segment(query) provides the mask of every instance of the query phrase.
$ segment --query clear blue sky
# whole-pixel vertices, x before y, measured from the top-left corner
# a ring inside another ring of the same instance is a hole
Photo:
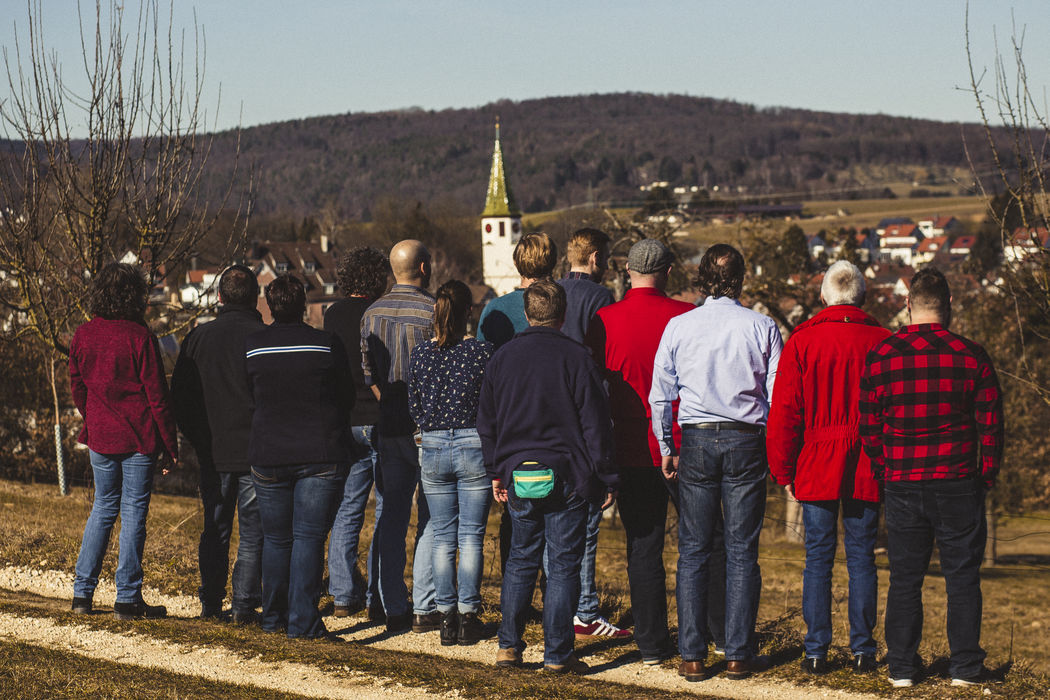
[[[207,40],[206,95],[210,118],[224,128],[314,116],[421,106],[428,109],[479,106],[496,100],[624,91],[684,94],[725,98],[764,106],[785,106],[856,113],[880,113],[953,121],[977,121],[972,95],[956,89],[968,85],[964,32],[966,0],[803,0],[690,1],[554,0],[385,0],[367,3],[360,0],[198,0],[175,0],[175,26],[192,29],[194,12]],[[1008,51],[1012,23],[1026,30],[1025,54],[1033,85],[1042,95],[1050,76],[1050,2],[1046,0],[970,0],[970,29],[978,70],[993,66],[996,34],[1002,50]],[[57,51],[68,79],[77,74],[80,46],[75,0],[45,0],[45,42]],[[26,22],[22,0],[0,0],[0,43],[11,49],[16,23],[23,35]],[[6,84],[0,88],[0,100],[9,95]],[[130,13],[138,1],[124,0]],[[216,113],[219,86],[223,97]]]

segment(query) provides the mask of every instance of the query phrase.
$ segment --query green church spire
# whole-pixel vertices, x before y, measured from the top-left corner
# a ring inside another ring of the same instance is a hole
[[[493,156],[485,208],[482,214],[483,217],[519,217],[521,213],[515,202],[505,175],[501,148],[499,120],[497,116],[495,128],[495,140]]]

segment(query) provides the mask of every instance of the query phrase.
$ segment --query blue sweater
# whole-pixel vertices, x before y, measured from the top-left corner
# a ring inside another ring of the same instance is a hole
[[[604,286],[593,281],[584,273],[570,271],[566,277],[558,281],[565,291],[567,300],[566,317],[560,332],[576,341],[582,343],[592,320],[599,309],[614,303],[614,299],[610,290]]]
[[[586,348],[553,328],[531,327],[521,332],[495,353],[487,366],[481,392],[477,421],[486,468],[491,477],[509,486],[513,470],[526,461],[537,461],[551,468],[583,498],[594,503],[601,503],[607,491],[618,489],[619,476],[613,469],[610,458],[611,429],[607,400],[600,373]]]
[[[477,336],[478,340],[491,342],[497,349],[509,341],[517,333],[527,329],[529,325],[524,312],[523,289],[516,289],[500,297],[491,300],[487,303],[480,316]]]

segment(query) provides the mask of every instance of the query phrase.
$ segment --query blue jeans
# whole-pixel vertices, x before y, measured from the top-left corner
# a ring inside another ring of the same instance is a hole
[[[204,609],[220,609],[226,594],[226,586],[229,569],[229,548],[235,512],[238,519],[239,541],[232,579],[232,610],[238,613],[252,612],[261,605],[261,555],[263,544],[263,534],[253,480],[250,473],[217,472],[211,468],[201,468],[200,491],[204,514],[204,524],[198,550],[201,585],[198,592]]]
[[[587,523],[583,555],[581,563],[580,576],[580,593],[574,614],[584,623],[594,622],[600,615],[599,600],[596,585],[596,566],[597,544],[603,512],[599,504],[588,503]],[[545,549],[543,559],[544,572],[548,569],[548,555]]]
[[[839,505],[837,501],[802,502],[806,549],[806,563],[803,575],[802,610],[807,629],[804,645],[807,658],[826,658],[832,636],[831,604],[832,572],[836,551]],[[876,655],[876,647],[873,635],[877,611],[877,577],[874,552],[878,519],[878,504],[850,499],[842,499],[843,540],[849,578],[848,615],[850,626],[850,648],[854,654]]]
[[[677,591],[680,653],[684,661],[704,661],[707,653],[707,614],[710,561],[714,548],[719,508],[723,514],[726,557],[725,648],[726,660],[748,660],[753,654],[751,638],[756,619],[762,577],[758,563],[758,544],[765,511],[765,481],[767,474],[764,434],[729,429],[715,430],[697,428],[686,425],[683,429],[678,475],[680,504],[679,515],[679,556],[677,574]]]
[[[371,569],[367,585],[357,568],[359,537],[364,523],[366,506],[372,489],[377,461],[376,434],[374,426],[352,426],[352,437],[365,456],[350,466],[341,502],[336,513],[330,536],[328,560],[329,574],[329,591],[336,605],[347,606],[358,603],[365,604],[367,588],[372,584]],[[373,559],[370,548],[369,560]]]
[[[512,520],[512,543],[503,578],[501,594],[502,619],[498,634],[499,647],[524,650],[523,635],[537,576],[546,547],[548,553],[547,582],[543,608],[544,660],[545,665],[563,665],[574,651],[573,613],[579,597],[580,567],[583,554],[589,504],[574,493],[568,484],[556,477],[553,493],[544,499],[519,499],[511,486],[508,490],[508,512]]]
[[[480,440],[476,429],[423,431],[422,437],[421,479],[431,516],[430,525],[433,529],[433,575],[436,608],[444,614],[458,608],[459,613],[477,612],[481,603],[480,591],[483,565],[483,543],[491,497],[491,483],[484,466]],[[457,548],[459,556],[458,573],[456,565]]]
[[[288,637],[316,638],[324,635],[326,631],[317,607],[321,593],[325,541],[340,499],[347,471],[346,464],[306,464],[293,466],[252,468],[264,534],[262,565],[263,610],[261,624],[264,630],[275,632],[286,627]]]
[[[418,487],[420,478],[419,450],[412,435],[402,436],[382,435],[379,442],[379,466],[376,472],[376,491],[382,502],[381,512],[377,511],[376,528],[373,543],[378,561],[375,565],[377,569],[381,602],[388,617],[410,613],[427,614],[435,611],[432,560],[433,535],[426,498]],[[411,512],[413,496],[417,498],[417,524],[413,563],[413,587],[411,608],[404,576],[407,559],[406,538]]]
[[[917,653],[923,629],[922,586],[936,539],[947,596],[947,634],[950,651],[949,672],[953,678],[971,678],[980,673],[986,654],[980,645],[982,606],[980,574],[987,534],[985,514],[985,489],[973,479],[886,483],[884,494],[890,573],[885,618],[887,657],[890,678],[913,677],[919,670]]]
[[[81,548],[75,567],[74,596],[89,599],[93,597],[113,526],[119,513],[121,520],[118,561],[115,573],[116,601],[122,603],[134,603],[142,600],[141,591],[143,574],[141,562],[146,534],[146,521],[151,495],[155,457],[138,453],[103,455],[90,450],[90,461],[93,471],[95,490],[93,506],[85,527]]]

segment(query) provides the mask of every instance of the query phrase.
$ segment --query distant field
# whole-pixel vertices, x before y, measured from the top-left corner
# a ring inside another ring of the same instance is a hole
[[[875,226],[881,219],[889,217],[908,217],[915,221],[930,216],[954,216],[964,223],[977,223],[984,218],[987,206],[985,198],[976,196],[955,197],[879,199],[861,200],[821,200],[804,202],[804,218],[796,221],[781,220],[770,223],[782,230],[794,223],[799,225],[809,236],[823,229],[835,231],[842,227],[854,227],[858,229]],[[719,242],[738,244],[748,224],[731,223],[727,224],[694,223],[685,227],[685,232],[703,246]]]

